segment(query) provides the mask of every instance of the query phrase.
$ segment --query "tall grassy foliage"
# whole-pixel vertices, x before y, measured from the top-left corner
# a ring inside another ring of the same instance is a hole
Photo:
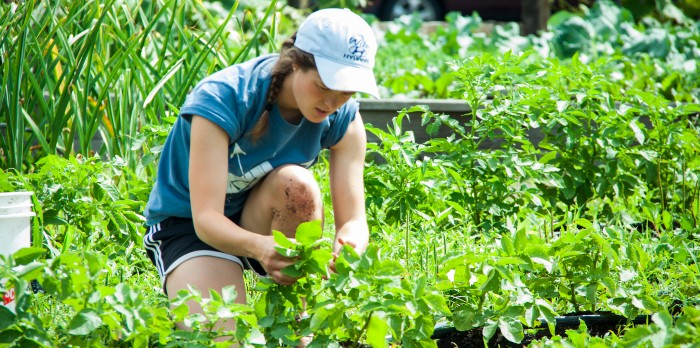
[[[200,1],[148,0],[70,1],[43,1],[31,0],[0,5],[0,65],[3,84],[0,88],[0,113],[4,136],[0,140],[0,168],[26,171],[37,159],[49,154],[68,155],[96,153],[124,159],[131,168],[137,168],[144,155],[141,150],[145,149],[143,127],[147,125],[158,125],[182,103],[190,87],[207,74],[246,58],[252,48],[272,50],[276,35],[275,0],[252,22],[253,15],[247,12],[237,17],[238,0],[224,16],[214,14]]]

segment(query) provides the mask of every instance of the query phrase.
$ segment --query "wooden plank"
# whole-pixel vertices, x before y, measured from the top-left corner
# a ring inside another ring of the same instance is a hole
[[[399,114],[401,110],[410,108],[416,105],[424,105],[428,107],[431,112],[438,114],[447,114],[456,119],[464,119],[463,115],[470,113],[471,109],[465,101],[454,99],[411,99],[401,100],[383,99],[379,100],[375,99],[358,99],[360,106],[360,112],[365,123],[381,129],[387,129],[391,126],[393,118]],[[404,120],[403,127],[405,131],[413,131],[417,142],[424,142],[431,138],[425,131],[425,127],[421,126],[421,114],[417,112],[409,113],[408,118]],[[446,127],[441,127],[437,137],[445,137],[453,133]],[[378,140],[374,134],[367,132],[368,142],[377,142]]]
[[[547,22],[549,18],[550,10],[550,5],[549,0],[522,0],[522,6],[521,10],[522,18],[521,35],[536,35],[539,31],[543,31],[547,29]]]
[[[431,112],[437,114],[446,114],[460,122],[468,130],[472,109],[465,101],[456,99],[415,99],[399,100],[383,99],[379,100],[373,99],[358,99],[360,110],[364,123],[387,131],[392,125],[392,119],[398,115],[402,109],[409,109],[416,105],[426,105]],[[452,130],[446,126],[441,127],[436,135],[430,136],[422,125],[422,114],[418,112],[408,113],[408,118],[403,121],[402,128],[404,132],[409,131],[413,132],[416,143],[424,143],[433,138],[446,138],[453,134]],[[536,147],[544,136],[539,129],[530,129],[527,133],[528,138]],[[480,149],[495,149],[500,147],[503,142],[499,139],[492,139],[482,142]],[[367,130],[367,138],[368,142],[378,143],[379,139],[372,133]]]

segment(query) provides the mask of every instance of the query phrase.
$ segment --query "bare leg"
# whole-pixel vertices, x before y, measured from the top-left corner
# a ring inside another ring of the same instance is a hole
[[[238,295],[236,299],[237,303],[246,304],[246,293],[242,267],[235,262],[225,259],[209,256],[199,256],[186,261],[179,265],[167,276],[165,285],[168,295],[171,300],[177,296],[177,292],[182,289],[187,289],[189,285],[201,292],[203,297],[209,297],[209,288],[221,293],[223,288],[230,285],[234,285]],[[191,301],[187,303],[190,314],[197,313],[203,313],[201,306],[196,301]],[[235,322],[229,321],[218,323],[218,327],[228,330],[235,330]],[[177,328],[185,330],[190,330],[182,323],[177,323]]]
[[[303,222],[322,219],[323,211],[320,189],[311,172],[303,167],[292,165],[286,165],[274,170],[253,188],[242,212],[240,225],[247,230],[268,236],[272,230],[279,230],[289,237],[294,237],[298,225]],[[208,256],[202,256],[185,261],[169,274],[166,280],[166,288],[170,299],[175,298],[179,290],[187,289],[188,285],[202,292],[203,297],[208,297],[208,290],[212,289],[220,293],[225,286],[234,285],[238,294],[236,302],[246,304],[246,295],[243,271],[239,265],[229,260]],[[202,313],[202,307],[194,301],[187,304],[191,313]],[[220,328],[235,329],[235,322],[219,322]],[[189,329],[182,323],[177,323],[179,329]]]
[[[262,182],[257,185],[251,192],[242,211],[241,226],[246,229],[261,234],[269,235],[274,230],[280,231],[288,237],[294,238],[297,227],[301,223],[316,220],[323,220],[323,207],[320,189],[312,173],[305,168],[294,165],[288,165],[276,169],[269,173]],[[311,341],[310,337],[303,337],[300,347],[305,347]]]

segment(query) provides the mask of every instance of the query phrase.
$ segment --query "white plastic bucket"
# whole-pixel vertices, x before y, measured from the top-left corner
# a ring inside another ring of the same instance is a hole
[[[0,205],[0,216],[14,215],[17,214],[24,213],[28,213],[32,212],[32,209],[33,205],[31,204],[23,204],[19,205],[5,207],[1,207]]]
[[[7,192],[5,193],[0,193],[0,255],[9,255],[13,254],[20,249],[31,246],[31,218],[36,215],[32,210],[31,192]],[[2,295],[2,300],[1,304],[14,312],[15,306],[14,287]],[[0,280],[1,284],[6,280]]]
[[[0,215],[0,254],[5,255],[10,255],[22,248],[30,247],[31,243],[31,233],[30,222],[35,213],[30,211],[31,212],[18,213],[6,215]]]
[[[25,191],[20,192],[4,192],[0,193],[0,208],[4,208],[13,206],[31,204],[32,202],[31,198],[34,192]]]

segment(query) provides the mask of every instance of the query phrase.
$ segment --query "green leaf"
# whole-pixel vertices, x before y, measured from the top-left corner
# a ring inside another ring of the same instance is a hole
[[[593,227],[593,224],[588,220],[584,218],[579,218],[575,220],[574,219],[574,223],[586,229],[589,229]]]
[[[519,321],[511,319],[505,318],[500,318],[498,324],[499,328],[504,337],[510,341],[510,342],[519,343],[524,339],[524,334],[522,325]]]
[[[68,332],[69,334],[82,336],[87,335],[91,333],[98,328],[99,328],[102,323],[101,317],[94,309],[88,308],[83,308],[71,321]]]
[[[664,311],[653,314],[652,318],[653,322],[663,330],[665,331],[669,331],[673,326],[673,319],[671,315],[666,311],[664,309]]]
[[[25,265],[32,261],[34,261],[38,258],[46,253],[47,251],[46,249],[33,247],[23,248],[14,253],[13,257],[17,265]]]
[[[46,267],[46,263],[37,261],[35,262],[31,262],[27,264],[22,267],[17,267],[17,276],[22,278],[26,280],[36,279],[40,276]]]
[[[318,308],[313,314],[311,318],[310,325],[311,330],[316,332],[317,331],[323,330],[328,327],[328,318],[332,312],[331,312],[330,308],[333,308],[333,304],[326,306]]]
[[[347,275],[351,271],[353,271],[357,269],[361,260],[355,249],[348,245],[344,245],[341,249],[340,254],[336,260],[336,269],[339,274]],[[369,245],[368,250],[372,247],[372,244]]]
[[[293,329],[289,326],[284,324],[279,324],[275,326],[274,326],[271,331],[270,331],[273,338],[282,338],[291,337],[295,334],[294,333]]]
[[[421,276],[415,282],[415,286],[413,289],[413,297],[418,298],[422,297],[425,292],[426,288],[426,281],[425,277]]]
[[[530,326],[534,326],[535,321],[539,319],[539,311],[537,307],[535,306],[528,306],[525,311],[525,316],[524,314],[526,325]]]
[[[311,272],[324,274],[327,273],[328,266],[330,261],[333,257],[330,251],[323,249],[314,249],[308,257],[307,261],[312,267]]]
[[[507,256],[515,256],[516,254],[513,242],[507,235],[503,235],[501,241],[501,245]]]
[[[170,70],[165,75],[152,89],[148,95],[145,99],[143,105],[144,110],[162,88],[165,84],[181,67],[183,62],[186,58],[183,57],[174,64]]]
[[[644,133],[638,125],[636,120],[631,120],[633,121],[630,121],[629,125],[633,132],[637,141],[640,145],[644,145],[645,137]]]
[[[304,274],[303,272],[295,267],[295,265],[290,265],[285,267],[281,270],[282,274],[289,276],[289,277],[298,278],[302,277]]]
[[[320,239],[322,235],[322,229],[320,220],[315,220],[313,221],[305,222],[300,224],[297,228],[295,237],[298,243],[299,243],[306,247],[310,246]]]
[[[0,331],[0,343],[12,343],[19,339],[23,336],[23,334],[20,330],[12,328],[11,329],[7,329]]]
[[[480,324],[477,320],[475,312],[473,308],[464,308],[453,312],[453,320],[455,327],[458,331],[463,331],[470,330]]]
[[[388,331],[389,327],[388,323],[384,319],[380,318],[378,314],[372,314],[370,318],[369,326],[367,330],[367,342],[374,348],[380,348],[387,347],[388,343],[386,339],[386,335]]]
[[[278,246],[274,246],[275,250],[281,255],[285,256],[286,257],[294,257],[299,256],[300,252],[301,251],[290,249],[285,248]]]
[[[485,343],[488,342],[495,333],[498,328],[498,322],[494,322],[490,321],[483,327],[482,331],[483,337]]]
[[[601,284],[605,286],[607,289],[609,293],[615,293],[615,292],[617,288],[617,283],[615,280],[608,276],[601,278]]]
[[[182,304],[171,308],[170,312],[173,317],[177,321],[178,321],[184,318],[188,315],[189,311],[189,309],[186,305]]]
[[[598,284],[596,283],[591,283],[586,286],[586,298],[591,305],[596,305],[597,300],[597,290]]]
[[[664,210],[662,214],[663,224],[667,231],[671,231],[673,227],[673,222],[672,224],[673,219],[671,214],[666,210]]]
[[[488,276],[487,281],[479,287],[480,290],[494,292],[498,292],[501,287],[501,277],[499,272],[494,268],[490,270]]]
[[[650,326],[638,326],[625,332],[623,339],[624,345],[626,347],[639,347],[650,346],[644,344],[650,342],[651,338],[653,334],[657,329]]]
[[[447,306],[447,301],[444,296],[443,296],[438,293],[429,293],[424,296],[429,306],[434,310],[438,312],[439,314],[447,316],[451,313],[448,304]]]
[[[274,230],[272,232],[274,240],[277,244],[283,248],[289,249],[293,249],[295,248],[295,244],[290,240],[282,233],[278,231]]]
[[[235,286],[231,285],[232,286],[227,286],[222,289],[222,293],[221,294],[224,304],[229,305],[235,303],[235,300],[238,296]]]
[[[5,332],[3,331],[14,324],[16,316],[10,309],[5,306],[0,306],[0,332]]]
[[[550,324],[555,324],[556,320],[556,315],[557,315],[552,306],[552,305],[543,299],[537,299],[536,302],[537,307],[539,310],[541,316],[543,316],[546,321]]]
[[[85,253],[83,256],[86,260],[89,270],[91,276],[95,276],[105,271],[104,263],[105,264],[103,256],[93,253]]]
[[[26,331],[25,330],[24,335],[27,340],[37,345],[37,347],[48,347],[57,345],[51,339],[50,334],[43,329],[30,329]],[[26,345],[29,346],[31,345]]]

